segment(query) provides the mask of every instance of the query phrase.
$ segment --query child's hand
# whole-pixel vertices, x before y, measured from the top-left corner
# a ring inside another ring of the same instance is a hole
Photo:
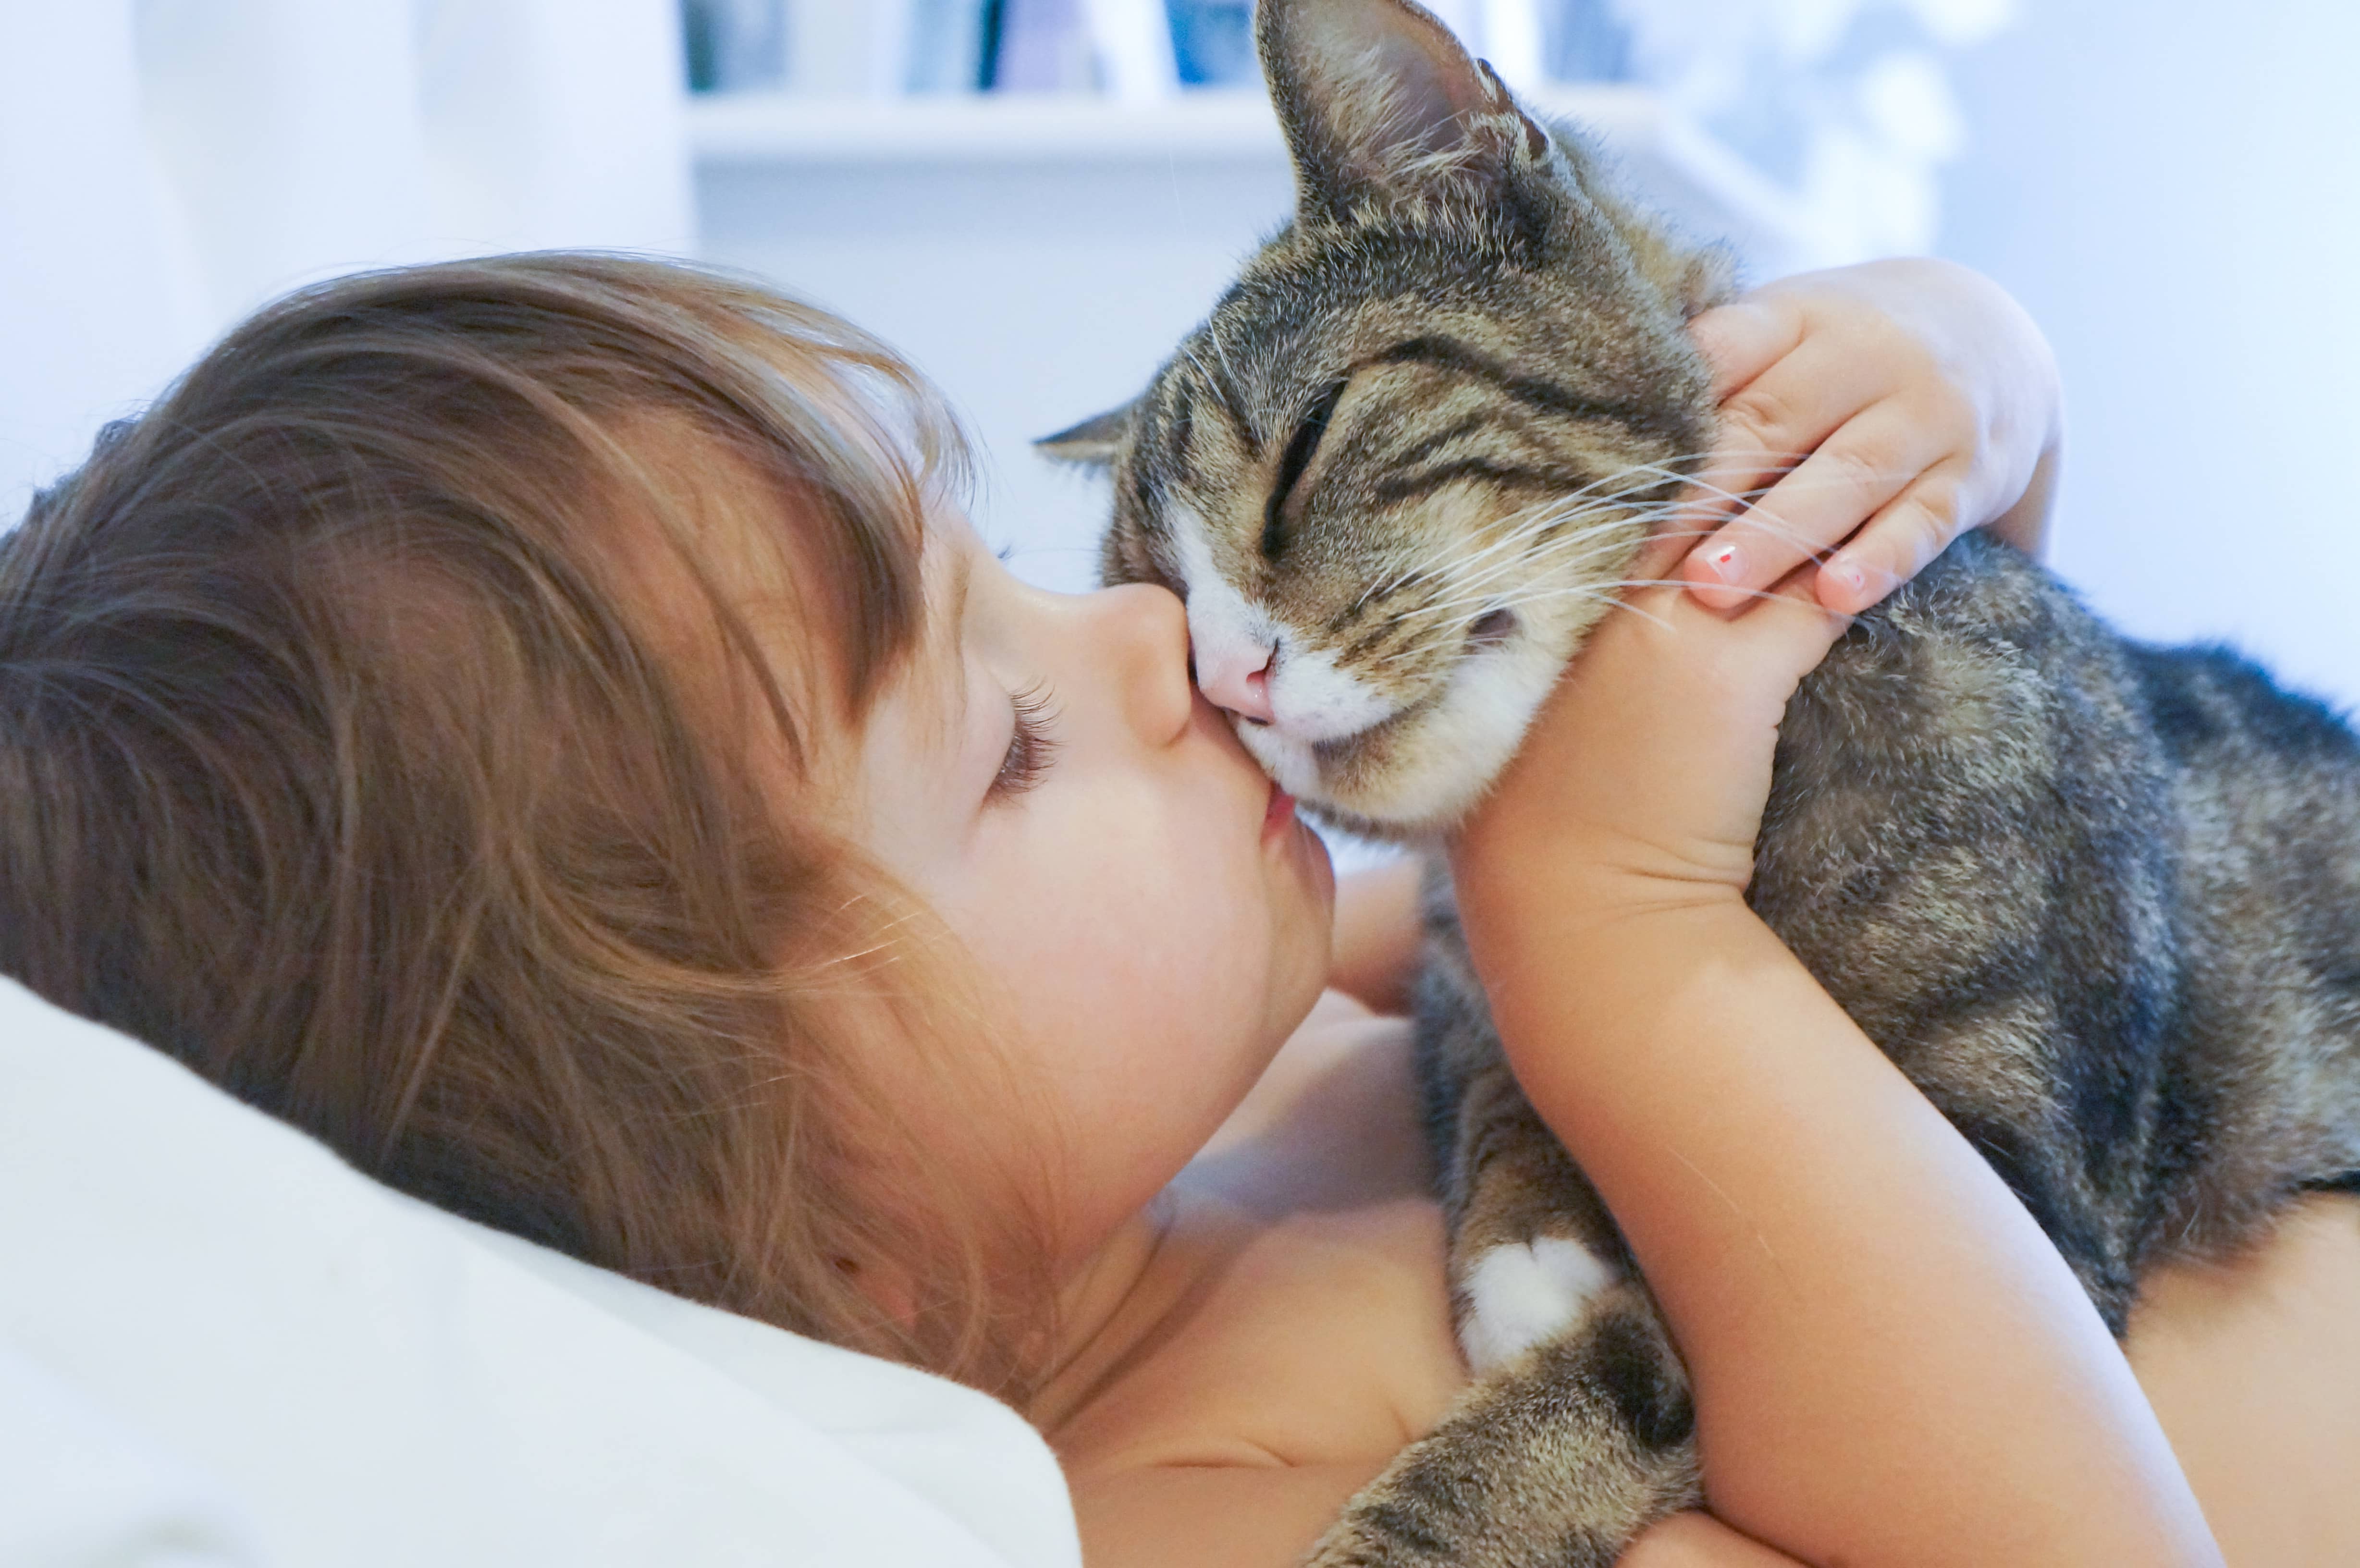
[[[1598,626],[1559,681],[1494,789],[1464,825],[1452,849],[1453,868],[1468,928],[1515,929],[1527,900],[1562,907],[1568,898],[1601,920],[1634,909],[1734,898],[1749,883],[1778,730],[1789,697],[1849,622],[1813,602],[1805,575],[1795,573],[1758,607],[1742,615],[1710,609],[1677,586],[1631,589]]]
[[[1954,265],[1926,258],[1878,262],[1780,280],[1699,317],[1690,327],[1713,372],[1723,420],[1719,448],[1701,482],[1740,498],[1774,485],[1731,518],[1732,500],[1706,488],[1698,528],[1713,528],[1676,571],[1707,604],[1730,608],[1776,582],[1808,556],[1822,558],[1811,582],[1819,604],[1846,614],[1866,609],[1930,562],[1962,528],[1989,526],[2011,543],[2037,554],[2045,530],[2061,428],[2061,395],[2052,352],[2028,314],[1993,282]]]

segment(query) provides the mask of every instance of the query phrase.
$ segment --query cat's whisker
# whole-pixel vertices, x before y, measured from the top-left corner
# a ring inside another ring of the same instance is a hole
[[[1487,615],[1501,610],[1515,611],[1529,605],[1572,599],[1596,600],[1607,606],[1626,609],[1667,630],[1672,628],[1661,616],[1640,609],[1620,595],[1623,589],[1684,586],[1677,580],[1654,577],[1618,579],[1534,589],[1519,594],[1458,601],[1426,609],[1465,610],[1444,618],[1415,641],[1364,666],[1372,672],[1430,655],[1435,649],[1455,644],[1471,626]],[[1765,601],[1786,597],[1769,589],[1732,590],[1746,600]],[[1844,616],[1848,623],[1857,617]]]
[[[1229,388],[1244,385],[1229,358],[1227,346],[1220,338],[1218,321],[1207,321],[1206,336],[1214,350],[1215,357],[1221,365],[1228,378],[1226,384],[1218,381],[1214,382],[1217,394],[1226,396]]]
[[[1499,603],[1498,595],[1491,590],[1504,573],[1492,571],[1453,584],[1451,597],[1423,607],[1428,612],[1473,605],[1477,615]],[[1513,567],[1528,569],[1544,561],[1553,572],[1577,568],[1591,558],[1619,552],[1625,545],[1619,530],[1612,542],[1598,543],[1568,560],[1548,557],[1537,561],[1531,557],[1512,563]]]
[[[1449,584],[1448,596],[1420,608],[1427,613],[1467,605],[1476,606],[1475,615],[1482,614],[1482,607],[1497,604],[1499,584],[1521,579],[1544,561],[1553,572],[1577,569],[1589,561],[1621,553],[1629,547],[1627,537],[1618,528],[1611,539],[1590,542],[1590,547],[1579,551],[1553,551],[1546,557],[1524,557],[1510,561],[1502,567],[1457,581]]]
[[[1629,495],[1652,485],[1595,496],[1557,496],[1511,517],[1501,536],[1476,551],[1458,554],[1451,560],[1462,565],[1563,530],[1568,524],[1595,515],[1606,520],[1564,537],[1577,538],[1634,523],[1643,523],[1658,514],[1668,502],[1635,508],[1623,504]]]
[[[1787,473],[1741,491],[1714,485],[1678,467],[1677,457],[1666,463],[1633,464],[1510,516],[1494,538],[1470,552],[1439,549],[1433,557],[1371,583],[1354,603],[1355,611],[1448,569],[1457,603],[1466,603],[1492,582],[1544,564],[1562,570],[1563,554],[1601,536],[1640,526],[1654,539],[1684,537],[1705,539],[1737,516],[1813,560],[1824,559],[1830,550],[1754,504],[1793,476]],[[1631,496],[1675,481],[1686,487],[1681,494],[1651,506],[1631,508],[1622,504]],[[1660,523],[1692,519],[1702,526],[1688,529],[1665,529]],[[1567,525],[1593,514],[1602,520],[1567,531]],[[1850,475],[1820,482],[1830,486],[1857,481]],[[1539,549],[1518,553],[1538,541]]]
[[[1492,583],[1509,575],[1522,576],[1535,571],[1562,572],[1577,568],[1591,558],[1615,553],[1636,544],[1630,532],[1634,526],[1644,529],[1650,521],[1644,514],[1622,514],[1608,523],[1550,541],[1538,550],[1459,578],[1450,584],[1451,604],[1475,603]],[[1695,530],[1695,537],[1704,538],[1707,530]],[[1672,537],[1657,531],[1652,537]]]
[[[1628,473],[1651,475],[1660,482],[1679,484],[1717,502],[1738,504],[1761,495],[1794,479],[1797,470],[1782,472],[1773,478],[1742,490],[1735,490],[1696,475],[1684,475],[1678,470],[1654,463],[1633,464]],[[1849,477],[1856,479],[1859,475],[1856,472]],[[1828,482],[1837,482],[1830,475]]]
[[[1650,611],[1642,610],[1621,599],[1613,590],[1625,586],[1648,585],[1643,583],[1602,582],[1595,585],[1567,585],[1545,593],[1535,593],[1491,603],[1482,613],[1487,614],[1495,609],[1512,609],[1546,600],[1583,599],[1595,600],[1606,607],[1622,607],[1669,630],[1670,624]],[[1454,640],[1481,616],[1470,614],[1437,629],[1424,641],[1400,652],[1423,654],[1434,648]]]
[[[1666,482],[1688,483],[1685,477],[1674,470],[1653,464],[1633,464],[1613,471],[1571,491],[1550,496],[1527,512],[1543,511],[1586,500],[1616,501],[1662,486]]]
[[[1714,485],[1705,485],[1698,479],[1685,479],[1684,485],[1691,491],[1699,491],[1711,498],[1713,515],[1728,515],[1729,510],[1751,510],[1755,501],[1777,488],[1774,484],[1736,491]],[[1658,470],[1651,465],[1639,465],[1635,473],[1655,473],[1664,479],[1676,479],[1678,475],[1665,470]],[[1700,501],[1684,501],[1689,506],[1707,506]]]
[[[1470,579],[1489,574],[1502,575],[1515,572],[1531,558],[1509,552],[1581,514],[1580,509],[1560,515],[1562,502],[1554,500],[1534,509],[1496,539],[1471,552],[1439,551],[1426,562],[1410,567],[1382,583],[1382,591],[1389,594],[1448,567],[1461,588]],[[1622,525],[1630,514],[1615,510],[1609,520],[1565,536],[1568,540],[1587,539]],[[1380,590],[1374,586],[1357,601],[1355,607],[1360,607]],[[1471,574],[1465,570],[1471,565],[1482,570]],[[1613,510],[1602,504],[1597,510]]]
[[[1659,482],[1651,480],[1636,485],[1622,484],[1632,476],[1630,471],[1622,470],[1602,477],[1575,490],[1549,496],[1521,513],[1511,515],[1511,521],[1520,523],[1529,519],[1549,517],[1569,507],[1576,511],[1615,504],[1658,486]]]
[[[1620,510],[1620,504],[1631,492],[1617,492],[1601,495],[1587,491],[1549,497],[1502,520],[1500,534],[1477,550],[1455,556],[1458,561],[1476,559],[1503,548],[1508,548],[1570,520],[1589,514]]]
[[[1915,471],[1899,469],[1799,478],[1794,474],[1782,474],[1776,481],[1743,494],[1747,502],[1741,511],[1724,517],[1723,521],[1743,520],[1747,526],[1763,531],[1816,560],[1823,558],[1841,542],[1821,543],[1792,527],[1777,515],[1752,503],[1783,485],[1800,493],[1856,487],[1863,477],[1873,480],[1892,480],[1904,485],[1915,475]],[[1720,498],[1735,504],[1739,494],[1708,486]],[[1641,464],[1638,470],[1668,475],[1669,472],[1655,465]]]
[[[1699,453],[1675,454],[1655,463],[1631,463],[1623,472],[1651,472],[1666,478],[1706,488],[1713,487],[1712,474],[1742,468],[1751,472],[1761,463],[1776,472],[1786,472],[1808,460],[1814,453],[1797,451],[1733,453],[1718,451]],[[1732,463],[1714,463],[1714,460],[1742,456],[1747,460],[1743,465]]]
[[[1662,577],[1634,577],[1533,588],[1513,594],[1466,593],[1421,607],[1426,614],[1442,616],[1414,641],[1362,666],[1371,673],[1427,657],[1437,649],[1457,643],[1470,627],[1488,615],[1502,610],[1513,611],[1534,604],[1573,599],[1597,600],[1609,607],[1622,607],[1670,630],[1668,624],[1652,613],[1640,610],[1620,595],[1624,589],[1683,586],[1679,580]],[[1770,589],[1732,589],[1740,597],[1758,601],[1785,597]]]
[[[1633,579],[1579,587],[1535,591],[1524,596],[1502,602],[1499,607],[1512,609],[1561,598],[1593,596],[1604,596],[1603,591],[1617,591],[1633,588],[1663,588],[1683,586],[1677,583],[1660,579]],[[1783,599],[1786,596],[1766,589],[1731,590],[1742,597],[1757,601]]]
[[[1193,366],[1215,397],[1218,397],[1220,383],[1204,364],[1193,347],[1184,343],[1181,351],[1182,355]]]
[[[1678,537],[1684,531],[1699,539],[1710,535],[1707,529],[1666,531],[1654,527],[1655,519],[1649,513],[1619,513],[1606,522],[1546,540],[1537,549],[1502,562],[1491,563],[1479,572],[1457,574],[1451,591],[1462,596],[1503,577],[1544,570],[1563,571],[1592,557],[1636,546],[1642,538]]]
[[[1607,610],[1620,609],[1635,615],[1667,632],[1675,629],[1666,619],[1652,612],[1642,609],[1617,596],[1603,596],[1601,603]]]
[[[1470,583],[1524,571],[1562,550],[1587,544],[1610,536],[1619,539],[1629,537],[1635,526],[1644,528],[1644,523],[1631,514],[1617,512],[1602,520],[1583,528],[1558,532],[1556,537],[1541,540],[1539,549],[1487,561],[1471,556],[1465,564],[1477,566],[1479,570],[1453,572],[1454,586],[1462,590]],[[1520,537],[1512,542],[1529,546],[1538,533]],[[1563,518],[1552,526],[1562,528]]]

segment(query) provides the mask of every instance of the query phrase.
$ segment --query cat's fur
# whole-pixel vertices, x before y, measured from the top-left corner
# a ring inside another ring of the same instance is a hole
[[[1846,1009],[1990,1160],[2048,1231],[2118,1334],[2144,1273],[2160,1259],[2233,1248],[2304,1188],[2351,1184],[2360,1166],[2360,744],[2335,716],[2223,650],[2144,648],[2114,635],[2035,563],[1972,535],[1853,627],[1798,691],[1785,724],[1749,900]],[[1682,326],[1726,288],[1715,259],[1682,249],[1615,199],[1572,134],[1542,129],[1425,13],[1404,0],[1262,0],[1258,38],[1298,171],[1300,206],[1135,405],[1049,443],[1069,456],[1102,450],[1116,475],[1107,577],[1166,583],[1186,598],[1197,650],[1242,637],[1269,649],[1273,721],[1240,732],[1283,784],[1344,825],[1412,838],[1448,826],[1481,793],[1713,432],[1709,382]],[[1450,1223],[1460,1335],[1480,1377],[1456,1412],[1352,1502],[1314,1555],[1316,1563],[1608,1564],[1646,1521],[1699,1497],[1687,1381],[1609,1214],[1509,1077],[1439,885],[1418,1009],[1422,1062]]]

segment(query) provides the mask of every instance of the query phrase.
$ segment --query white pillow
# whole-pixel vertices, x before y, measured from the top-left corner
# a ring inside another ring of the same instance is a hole
[[[1063,1481],[1041,1438],[1008,1408],[951,1383],[686,1301],[412,1202],[356,1173],[318,1143],[235,1102],[161,1055],[0,983],[0,1562],[26,1568],[223,1564],[523,1565],[855,1563],[1076,1568],[1080,1556]]]

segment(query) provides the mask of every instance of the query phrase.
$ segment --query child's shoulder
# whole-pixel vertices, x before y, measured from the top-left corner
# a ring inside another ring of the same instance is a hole
[[[1257,1094],[1166,1194],[1160,1306],[1120,1364],[1051,1433],[1072,1470],[1188,1465],[1314,1465],[1386,1457],[1437,1420],[1466,1377],[1451,1333],[1444,1279],[1445,1229],[1430,1191],[1410,1080],[1407,1026],[1330,996],[1290,1041]]]
[[[1397,1196],[1365,1205],[1272,1215],[1253,1213],[1222,1198],[1184,1191],[1174,1193],[1161,1265],[1167,1272],[1168,1303],[1119,1366],[1051,1434],[1074,1477],[1158,1466],[1311,1465],[1385,1459],[1437,1421],[1466,1377],[1451,1333],[1442,1279],[1444,1236],[1438,1207],[1429,1199]]]
[[[1328,990],[1277,1055],[1255,1087],[1175,1184],[1178,1191],[1218,1196],[1269,1218],[1361,1208],[1392,1198],[1430,1196],[1434,1172],[1418,1111],[1408,1019],[1376,1014],[1341,992]]]
[[[1066,1473],[1087,1562],[1139,1567],[1209,1562],[1270,1568],[1299,1561],[1349,1497],[1440,1418],[1464,1380],[1441,1284],[1444,1226],[1431,1200],[1396,1197],[1360,1207],[1262,1216],[1203,1193],[1173,1192],[1163,1250],[1174,1288],[1151,1332],[1135,1338],[1067,1418],[1046,1430]]]

